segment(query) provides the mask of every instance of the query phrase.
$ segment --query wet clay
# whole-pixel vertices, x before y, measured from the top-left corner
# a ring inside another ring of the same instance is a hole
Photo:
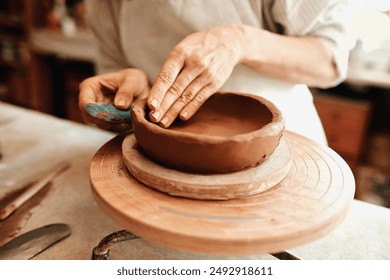
[[[210,98],[198,111],[192,118],[187,121],[181,121],[178,119],[174,122],[170,128],[171,130],[202,135],[228,137],[252,132],[260,129],[267,124],[271,122],[272,118],[271,112],[267,109],[265,105],[254,101],[244,96],[234,95],[228,97],[221,95],[217,95]]]
[[[146,100],[136,100],[132,109],[133,131],[141,152],[154,161],[166,167],[193,173],[223,173],[232,172],[255,166],[261,163],[269,157],[278,145],[284,129],[284,119],[279,109],[269,101],[257,96],[239,93],[217,93],[210,97],[207,101],[189,121],[176,120],[167,130],[149,121]]]
[[[21,230],[27,223],[29,219],[34,211],[40,204],[49,193],[52,185],[50,183],[24,204],[8,217],[2,221],[0,221],[0,246],[6,243],[18,235]],[[16,197],[27,190],[34,183],[29,183],[29,184],[5,194],[4,196],[0,198],[0,206],[6,205]]]

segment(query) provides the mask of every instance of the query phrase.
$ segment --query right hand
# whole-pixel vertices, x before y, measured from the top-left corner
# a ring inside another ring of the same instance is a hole
[[[211,95],[218,91],[230,76],[235,66],[239,63],[242,56],[242,44],[241,40],[243,27],[240,25],[221,25],[207,30],[191,34],[175,46],[164,63],[151,89],[148,99],[148,105],[151,111],[149,116],[151,121],[159,124],[165,128],[169,127],[174,121],[178,117],[183,120],[187,120],[195,114],[195,113]]]
[[[121,124],[109,123],[89,115],[85,109],[86,105],[94,103],[101,103],[108,104],[112,103],[119,109],[128,110],[134,98],[139,97],[144,98],[148,96],[149,92],[149,84],[146,76],[144,72],[138,69],[132,68],[126,69],[111,73],[96,76],[85,79],[80,85],[79,100],[79,107],[86,123],[95,125],[102,129],[117,132],[122,132],[131,129],[131,124]]]

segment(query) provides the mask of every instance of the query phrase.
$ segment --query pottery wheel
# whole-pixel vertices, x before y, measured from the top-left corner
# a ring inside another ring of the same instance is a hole
[[[92,192],[96,201],[103,211],[123,227],[144,239],[175,248],[189,251],[225,255],[246,255],[262,253],[275,253],[310,242],[327,234],[343,220],[354,197],[355,185],[354,178],[350,169],[343,159],[333,151],[297,134],[285,131],[283,138],[288,144],[292,153],[292,162],[291,167],[284,179],[275,186],[256,195],[245,198],[215,201],[183,198],[169,195],[149,187],[137,180],[127,171],[123,161],[121,145],[125,136],[119,136],[108,142],[95,154],[90,167],[90,176]]]
[[[136,178],[148,186],[171,195],[197,199],[220,200],[246,197],[254,195],[264,191],[278,184],[287,174],[290,169],[292,162],[292,154],[286,141],[282,140],[279,145],[270,157],[260,165],[240,171],[236,172],[221,174],[202,174],[188,173],[163,167],[148,158],[141,153],[137,146],[135,136],[131,134],[126,136],[122,143],[122,149],[123,159],[128,171]]]

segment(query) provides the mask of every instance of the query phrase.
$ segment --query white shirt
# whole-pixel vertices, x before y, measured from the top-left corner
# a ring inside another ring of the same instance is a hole
[[[339,73],[339,82],[345,78],[348,58],[348,50],[346,40],[346,25],[352,0],[319,0],[309,1],[287,0],[141,0],[94,0],[86,2],[90,26],[96,36],[99,52],[97,60],[97,69],[99,73],[115,71],[123,68],[132,67],[142,69],[152,83],[171,49],[188,35],[194,32],[207,29],[217,25],[231,23],[241,23],[291,36],[317,36],[324,39],[332,53]],[[307,86],[287,83],[265,76],[243,65],[237,65],[231,75],[220,91],[242,92],[260,95],[273,102],[282,112],[286,120],[286,129],[299,133],[320,143],[326,144],[326,138],[319,118],[313,103],[312,96]]]

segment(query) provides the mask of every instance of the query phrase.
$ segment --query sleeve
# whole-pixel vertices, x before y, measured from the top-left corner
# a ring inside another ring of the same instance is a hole
[[[122,49],[120,40],[118,23],[119,19],[119,12],[121,4],[121,1],[98,0],[86,0],[87,17],[88,23],[91,30],[94,35],[97,46],[98,55],[97,55],[95,68],[98,74],[116,71],[128,67]]]
[[[357,8],[359,1],[353,0],[319,0],[307,1],[285,0],[274,0],[270,12],[274,22],[279,28],[283,34],[290,36],[310,36],[322,38],[326,45],[332,53],[335,64],[339,74],[338,80],[333,84],[336,85],[345,80],[347,72],[349,53],[351,46],[351,37],[349,33],[348,24]]]

